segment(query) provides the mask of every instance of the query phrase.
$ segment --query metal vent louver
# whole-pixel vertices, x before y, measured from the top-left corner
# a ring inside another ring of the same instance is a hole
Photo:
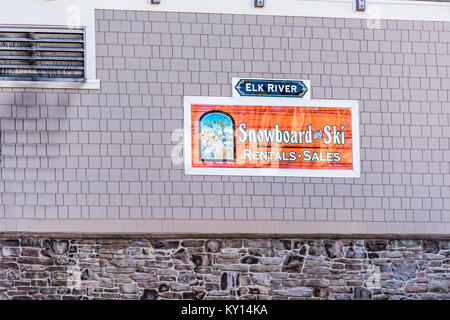
[[[85,61],[84,29],[55,29],[17,28],[13,29],[9,28],[0,28],[0,80],[51,81],[85,81]]]

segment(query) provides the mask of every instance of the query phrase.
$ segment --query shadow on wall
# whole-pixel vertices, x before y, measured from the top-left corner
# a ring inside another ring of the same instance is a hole
[[[80,105],[81,96],[77,91],[75,94],[60,92],[0,92],[0,104],[3,108],[0,112],[0,163],[5,167],[12,167],[7,164],[10,157],[13,164],[19,157],[60,156],[59,145],[67,143],[67,137],[66,133],[73,125],[76,129],[81,130],[82,125],[80,120],[76,121],[72,124],[70,119],[78,119],[79,115],[83,118],[88,118],[88,110],[80,111],[78,106]]]

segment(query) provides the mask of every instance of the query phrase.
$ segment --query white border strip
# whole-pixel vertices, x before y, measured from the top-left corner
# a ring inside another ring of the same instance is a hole
[[[72,82],[68,81],[18,81],[0,80],[0,88],[41,88],[45,89],[50,88],[75,89],[100,89],[100,80],[94,79],[89,80],[81,82],[76,81]]]
[[[206,97],[184,96],[184,150],[185,174],[212,175],[269,176],[311,177],[329,177],[356,178],[360,177],[360,150],[359,127],[359,112],[358,101],[346,100],[301,100],[273,98],[239,98],[217,97]],[[192,154],[191,115],[191,104],[239,105],[271,106],[320,107],[351,108],[352,124],[352,142],[353,170],[330,170],[308,169],[248,168],[206,168],[192,167]]]
[[[263,15],[274,15],[308,17],[351,18],[374,19],[415,20],[438,21],[450,21],[450,3],[444,2],[401,0],[367,0],[367,8],[365,12],[354,12],[353,7],[353,0],[267,0],[263,8],[255,8],[252,0],[228,0],[224,1],[200,0],[161,0],[161,4],[155,5],[150,4],[145,0],[96,0],[92,1],[80,0],[50,1],[22,0],[14,0],[12,4],[0,4],[0,15],[16,11],[26,16],[33,15],[32,7],[38,5],[43,8],[49,9],[58,7],[64,9],[71,5],[75,5],[81,8],[97,9],[130,10],[160,11],[177,12],[208,13]],[[49,19],[49,24],[58,17],[46,15]]]

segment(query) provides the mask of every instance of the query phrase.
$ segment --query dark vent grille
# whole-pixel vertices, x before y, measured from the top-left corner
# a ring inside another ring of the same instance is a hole
[[[85,77],[84,30],[80,29],[8,29],[0,28],[0,80],[52,81],[84,81]]]

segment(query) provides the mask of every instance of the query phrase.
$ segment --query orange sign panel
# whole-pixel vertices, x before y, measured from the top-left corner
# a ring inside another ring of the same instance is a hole
[[[322,100],[315,100],[296,102],[277,101],[268,105],[267,100],[262,103],[261,98],[234,98],[234,103],[207,103],[187,101],[189,123],[185,123],[185,134],[189,135],[189,145],[185,145],[185,152],[189,152],[189,164],[186,165],[188,173],[251,175],[311,176],[352,177],[359,176],[359,139],[355,134],[358,130],[356,103],[352,101],[339,103]],[[355,141],[358,151],[355,155]]]

